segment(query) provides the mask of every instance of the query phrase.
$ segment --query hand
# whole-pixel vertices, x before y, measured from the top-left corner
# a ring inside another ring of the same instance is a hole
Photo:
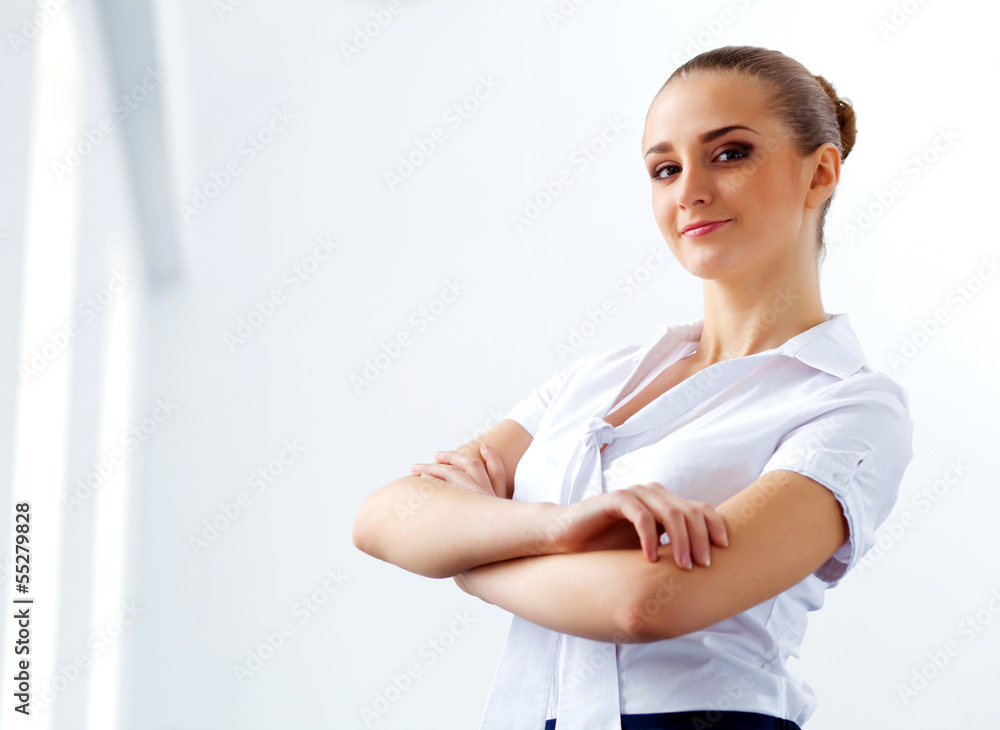
[[[479,448],[485,462],[460,451],[444,451],[435,453],[436,464],[419,463],[411,465],[411,472],[417,476],[444,482],[456,488],[473,493],[496,497],[505,493],[507,482],[506,470],[498,453],[484,442]]]
[[[495,605],[491,602],[481,598],[469,587],[469,583],[472,583],[477,576],[481,571],[488,566],[479,566],[458,574],[453,577],[457,585],[466,593],[475,597],[478,597],[485,602]]]
[[[710,565],[710,542],[722,547],[728,546],[728,538],[725,524],[712,506],[703,502],[687,500],[671,493],[657,482],[643,485],[637,484],[622,490],[613,490],[562,508],[557,519],[558,526],[550,533],[555,547],[561,552],[581,552],[612,547],[635,547],[636,537],[651,563],[658,559],[659,536],[658,525],[662,525],[670,540],[676,565],[685,569],[692,569],[691,554],[704,566]]]
[[[457,585],[465,592],[470,595],[474,595],[469,589],[466,584],[464,579],[465,573],[460,573],[453,576],[453,578]]]

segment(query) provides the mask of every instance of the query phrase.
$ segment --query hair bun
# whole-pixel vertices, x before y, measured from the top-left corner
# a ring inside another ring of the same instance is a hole
[[[837,118],[840,130],[841,146],[841,161],[845,160],[855,143],[857,130],[855,115],[851,101],[847,99],[840,99],[833,86],[824,78],[820,75],[815,75],[816,79],[820,84],[832,102]]]

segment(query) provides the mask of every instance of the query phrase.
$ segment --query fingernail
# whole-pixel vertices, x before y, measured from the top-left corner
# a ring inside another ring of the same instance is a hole
[[[692,569],[692,565],[690,555],[686,554],[682,557],[682,562],[685,568]]]
[[[723,535],[722,538],[723,543],[724,547],[729,545],[728,535]]]

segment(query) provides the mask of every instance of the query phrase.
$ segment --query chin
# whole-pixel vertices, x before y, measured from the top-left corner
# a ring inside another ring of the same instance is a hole
[[[709,280],[725,278],[731,276],[739,271],[739,261],[733,256],[731,252],[718,249],[713,250],[706,247],[701,250],[693,252],[689,251],[678,259],[684,269],[696,277]]]

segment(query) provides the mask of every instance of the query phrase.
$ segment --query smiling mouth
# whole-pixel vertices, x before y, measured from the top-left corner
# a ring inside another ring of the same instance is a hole
[[[706,235],[720,228],[729,222],[729,220],[723,220],[710,223],[693,228],[688,229],[682,232],[682,235],[691,238]]]

